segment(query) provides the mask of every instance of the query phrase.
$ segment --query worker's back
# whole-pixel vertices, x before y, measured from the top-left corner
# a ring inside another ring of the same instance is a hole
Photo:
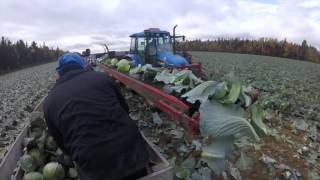
[[[111,78],[104,74],[98,72],[81,70],[74,70],[67,73],[59,79],[54,87],[49,94],[45,102],[44,110],[50,133],[54,136],[58,143],[67,153],[71,154],[72,158],[78,163],[80,171],[85,172],[82,177],[88,176],[99,178],[109,179],[122,177],[130,174],[146,166],[148,159],[145,147],[144,142],[136,125],[130,118],[128,114],[128,107],[119,90]]]

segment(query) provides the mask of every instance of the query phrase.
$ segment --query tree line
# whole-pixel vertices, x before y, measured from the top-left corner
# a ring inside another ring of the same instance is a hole
[[[285,39],[284,40],[280,40],[273,38],[262,38],[255,40],[244,39],[236,38],[220,38],[213,40],[208,40],[204,41],[200,40],[191,40],[177,43],[177,49],[181,51],[208,51],[225,52],[238,53],[251,54],[271,56],[288,58],[320,63],[320,53],[314,46],[308,45],[306,40],[303,40],[301,44],[289,42]]]
[[[54,49],[49,47],[43,43],[42,45],[38,45],[34,40],[30,45],[22,40],[20,40],[13,42],[7,38],[1,36],[0,49],[0,74],[10,72],[19,69],[27,67],[41,64],[57,60],[58,57],[64,53],[64,51],[60,50],[58,47]]]

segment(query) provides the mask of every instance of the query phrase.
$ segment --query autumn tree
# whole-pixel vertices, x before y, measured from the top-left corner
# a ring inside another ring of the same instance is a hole
[[[208,51],[225,52],[238,53],[253,54],[271,56],[289,58],[314,62],[320,63],[320,54],[318,50],[314,47],[308,45],[306,40],[303,40],[301,44],[298,44],[289,42],[285,39],[280,41],[275,38],[259,38],[258,40],[254,40],[235,38],[218,38],[214,40],[207,40],[205,41],[198,39],[190,41],[180,42],[177,43],[177,50],[192,51]]]

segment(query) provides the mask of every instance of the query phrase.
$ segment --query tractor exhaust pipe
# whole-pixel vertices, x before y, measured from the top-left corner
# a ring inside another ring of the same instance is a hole
[[[176,42],[175,37],[176,33],[175,35],[175,30],[178,25],[175,25],[173,28],[173,53],[176,54]]]

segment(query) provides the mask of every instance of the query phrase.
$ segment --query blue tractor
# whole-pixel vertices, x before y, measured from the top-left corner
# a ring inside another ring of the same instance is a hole
[[[175,31],[176,25],[173,30],[173,36],[170,35],[170,32],[161,30],[158,28],[151,28],[147,29],[142,32],[136,33],[130,35],[131,39],[130,50],[126,57],[127,59],[131,60],[134,65],[138,65],[151,64],[154,66],[162,66],[171,67],[182,66],[186,66],[190,65],[189,61],[184,57],[176,53],[175,52],[175,46],[176,38],[184,38],[184,36],[176,36]]]

